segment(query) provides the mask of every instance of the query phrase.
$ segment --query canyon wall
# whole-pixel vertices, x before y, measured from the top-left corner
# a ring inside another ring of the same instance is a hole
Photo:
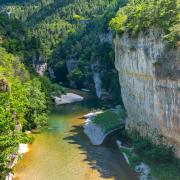
[[[44,76],[45,73],[48,67],[48,65],[42,52],[39,54],[38,54],[34,52],[32,54],[32,64],[35,70],[40,76]]]
[[[150,136],[154,141],[158,141],[160,136],[162,135],[167,143],[175,147],[177,155],[180,157],[180,49],[174,49],[174,50],[167,48],[166,44],[163,40],[164,33],[160,29],[153,28],[145,32],[141,32],[134,38],[125,33],[120,37],[117,35],[115,39],[115,56],[116,54],[115,66],[118,71],[123,101],[128,115],[126,123],[126,128],[132,130],[134,129],[139,131],[142,136]]]

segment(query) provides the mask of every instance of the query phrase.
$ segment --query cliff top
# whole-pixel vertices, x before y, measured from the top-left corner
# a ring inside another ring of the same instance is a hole
[[[139,32],[149,28],[153,26],[158,27],[164,30],[165,34],[164,39],[169,42],[169,44],[172,48],[175,47],[180,46],[180,0],[130,0],[130,1],[127,5],[120,9],[116,15],[110,22],[110,27],[114,30],[120,34],[126,32],[130,33],[131,35],[135,35],[139,33]]]

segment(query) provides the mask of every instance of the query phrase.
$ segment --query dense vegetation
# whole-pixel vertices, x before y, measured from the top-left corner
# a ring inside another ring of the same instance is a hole
[[[62,89],[56,84],[52,84],[47,77],[38,77],[32,65],[34,55],[38,60],[38,56],[43,55],[50,66],[54,69],[56,77],[55,81],[59,81],[77,88],[87,87],[90,88],[93,86],[93,75],[92,64],[95,64],[95,71],[100,71],[104,88],[111,94],[119,93],[119,87],[118,78],[113,65],[114,56],[111,42],[106,40],[100,40],[102,35],[102,39],[109,33],[108,22],[115,14],[119,6],[123,4],[124,0],[93,0],[89,1],[81,0],[76,1],[72,0],[67,1],[41,0],[36,1],[14,0],[0,2],[0,98],[0,156],[0,180],[11,170],[9,166],[17,152],[19,143],[28,142],[29,140],[24,131],[41,127],[46,124],[48,110],[50,107],[50,95],[53,91],[57,95],[61,95]],[[76,67],[70,71],[67,70],[66,64],[69,59],[74,59],[76,62]],[[111,86],[108,85],[111,79]],[[114,96],[115,100],[119,100]]]
[[[180,161],[179,159],[175,157],[174,149],[173,148],[168,146],[163,143],[163,138],[159,136],[161,144],[154,144],[148,137],[142,138],[139,134],[139,133],[135,131],[130,133],[128,131],[128,133],[124,131],[123,133],[122,131],[122,137],[127,140],[131,142],[132,142],[133,147],[132,149],[124,148],[120,149],[125,153],[126,153],[129,159],[129,161],[132,167],[135,168],[135,166],[141,164],[139,163],[144,162],[150,166],[151,170],[150,179],[155,176],[158,180],[168,180],[172,179],[175,180],[179,180],[180,178]]]
[[[153,26],[158,27],[164,30],[165,34],[165,39],[169,42],[172,47],[176,46],[180,46],[180,1],[178,0],[130,0],[130,2],[124,7],[119,10],[116,16],[111,20],[110,24],[111,28],[118,32],[119,33],[128,32],[134,35],[143,30],[148,29]]]
[[[92,64],[96,65],[95,71],[100,71],[103,83],[103,87],[115,100],[119,101],[117,94],[119,91],[119,86],[117,73],[114,70],[114,52],[112,48],[112,42],[107,40],[102,40],[109,32],[108,23],[115,14],[119,7],[125,3],[125,0],[93,0],[89,1],[85,0],[80,0],[76,1],[72,0],[67,1],[41,0],[35,1],[16,0],[3,3],[2,11],[7,13],[12,18],[16,18],[24,22],[27,27],[29,37],[34,37],[36,40],[36,44],[40,44],[39,51],[44,54],[48,63],[54,70],[56,78],[55,80],[69,86],[76,88],[82,88],[82,87],[94,89]],[[75,67],[68,71],[66,64],[72,60],[76,63]],[[110,86],[108,82],[113,79],[113,80]]]
[[[12,154],[16,154],[19,143],[28,141],[27,136],[23,132],[46,125],[47,113],[50,103],[50,94],[52,91],[59,95],[63,92],[58,85],[53,84],[45,77],[38,77],[35,71],[32,67],[33,54],[38,57],[42,53],[46,59],[53,68],[57,77],[56,80],[64,83],[74,81],[75,87],[84,87],[92,81],[91,63],[98,61],[109,73],[109,78],[115,76],[115,73],[110,71],[113,69],[112,52],[112,48],[110,44],[106,43],[100,43],[98,39],[100,34],[107,31],[108,23],[109,19],[114,15],[120,1],[100,1],[72,1],[56,1],[52,0],[40,1],[30,1],[16,0],[1,2],[0,27],[0,100],[0,123],[1,127],[0,136],[0,180],[10,171],[9,166],[13,158]],[[66,66],[66,61],[71,57],[75,58],[77,62],[76,68],[72,72],[68,72]],[[110,14],[106,13],[112,10]],[[106,82],[106,89],[108,87]],[[30,72],[27,71],[27,67]]]
[[[21,0],[15,0],[14,2],[8,3],[2,6],[4,11],[9,13],[11,17],[14,17],[21,20],[26,23],[29,29],[29,33],[39,37],[46,55],[49,56],[55,47],[60,43],[66,40],[68,35],[80,30],[84,28],[84,24],[93,21],[97,21],[99,17],[103,15],[106,11],[111,12],[108,10],[112,10],[120,6],[117,4],[123,1],[115,0],[111,1],[107,0],[90,0],[92,1],[78,0],[79,1],[71,0],[61,1],[47,0],[29,1],[29,2]]]
[[[0,3],[0,105],[0,179],[10,171],[9,164],[12,159],[12,155],[16,154],[19,143],[28,141],[25,131],[40,127],[46,124],[48,110],[50,106],[50,95],[53,91],[57,95],[61,95],[62,89],[56,84],[52,84],[47,77],[38,77],[32,65],[34,54],[37,60],[39,56],[43,54],[44,60],[48,62],[48,66],[53,69],[56,77],[53,81],[62,83],[71,87],[78,88],[85,88],[94,89],[93,73],[98,72],[103,83],[103,87],[113,101],[119,103],[120,97],[119,92],[120,90],[117,73],[114,69],[114,52],[112,42],[112,31],[109,30],[109,20],[111,28],[120,34],[126,32],[135,35],[139,32],[153,26],[161,27],[165,33],[165,39],[173,46],[180,46],[180,4],[179,0],[130,0],[129,3],[118,11],[119,7],[125,5],[126,0],[41,0],[2,0]],[[165,164],[170,167],[169,161],[173,167],[177,165],[173,153],[171,149],[162,150],[163,146],[153,146],[149,141],[142,139],[135,141],[134,149],[136,153],[142,157],[142,159],[153,164],[158,163],[161,167]],[[93,119],[106,132],[118,126],[123,118],[124,114],[117,114],[111,111],[107,111]],[[69,70],[66,64],[74,62]],[[177,173],[176,168],[173,172]],[[117,11],[116,17],[114,17]]]
[[[49,95],[52,88],[54,87],[47,78],[37,78],[35,73],[31,74],[29,73],[23,63],[27,60],[25,58],[29,53],[29,46],[34,45],[28,41],[25,30],[19,21],[13,20],[3,15],[0,15],[0,179],[3,179],[6,174],[10,171],[9,166],[11,162],[16,155],[19,143],[28,142],[29,138],[25,135],[25,131],[44,126],[46,124],[48,108],[50,102]]]

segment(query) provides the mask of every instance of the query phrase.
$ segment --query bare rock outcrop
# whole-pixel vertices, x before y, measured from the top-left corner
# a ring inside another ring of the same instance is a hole
[[[180,157],[180,49],[169,50],[166,43],[163,39],[164,35],[163,31],[156,28],[153,28],[145,32],[140,32],[137,37],[133,38],[129,35],[125,33],[120,38],[117,34],[115,41],[115,51],[116,57],[115,66],[119,73],[119,77],[123,101],[128,115],[126,123],[126,128],[131,129],[136,129],[143,136],[150,136],[156,142],[158,137],[162,135],[167,143],[175,147],[177,155]]]

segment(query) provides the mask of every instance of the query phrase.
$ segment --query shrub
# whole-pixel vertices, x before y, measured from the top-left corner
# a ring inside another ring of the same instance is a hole
[[[119,33],[128,32],[134,35],[139,34],[137,33],[141,31],[149,28],[153,26],[162,28],[166,34],[164,38],[174,47],[175,46],[179,46],[180,44],[180,1],[178,0],[130,0],[130,2],[124,7],[119,10],[116,16],[110,22],[110,27]]]
[[[161,144],[157,145],[152,143],[149,139],[139,138],[139,140],[136,140],[134,143],[134,149],[137,154],[143,157],[146,161],[159,164],[166,163],[168,163],[173,162],[174,158],[174,152],[172,147],[169,147],[163,144]]]

